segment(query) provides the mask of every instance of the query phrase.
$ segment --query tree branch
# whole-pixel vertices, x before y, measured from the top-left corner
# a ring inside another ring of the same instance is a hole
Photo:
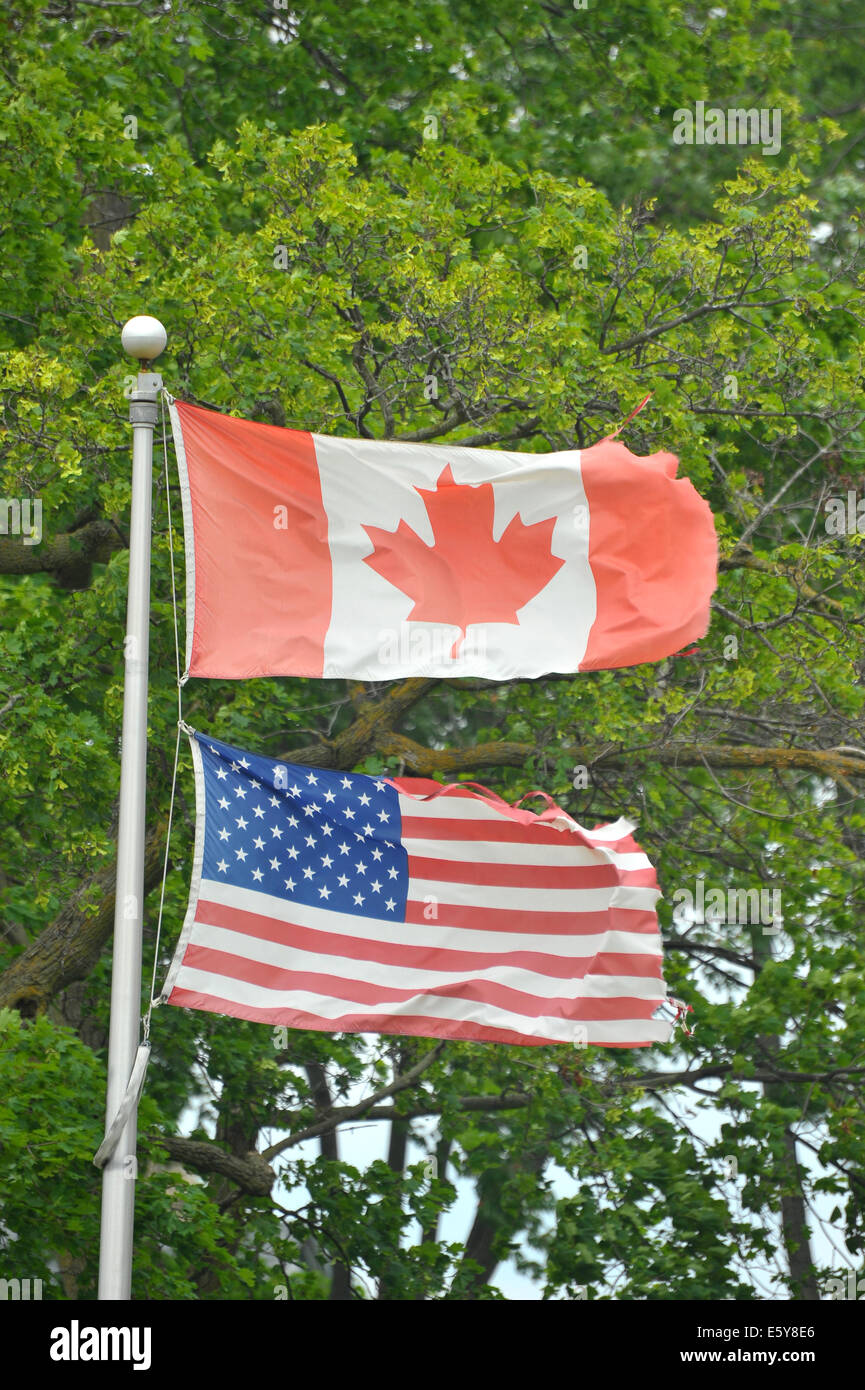
[[[232,1155],[213,1143],[176,1136],[153,1135],[149,1136],[167,1151],[172,1159],[203,1174],[217,1174],[230,1180],[250,1195],[265,1197],[269,1195],[276,1178],[276,1174],[261,1154],[251,1150],[244,1158]]]
[[[90,875],[71,896],[55,918],[0,976],[0,1007],[14,1008],[28,1015],[37,1013],[59,992],[72,982],[87,976],[99,958],[105,943],[111,934],[114,921],[116,865],[113,854],[111,862]],[[167,822],[160,818],[148,833],[145,844],[144,889],[147,894],[161,878]]]
[[[831,779],[865,777],[865,759],[836,749],[812,749],[795,747],[676,742],[643,749],[618,751],[583,745],[556,746],[552,752],[580,765],[629,770],[638,764],[652,763],[663,766],[712,766],[743,770],[806,771]],[[398,759],[415,775],[430,776],[437,772],[451,776],[482,767],[521,767],[544,751],[534,744],[504,740],[460,748],[434,749],[424,746],[404,735],[382,728],[374,731],[374,750],[386,757]]]
[[[321,1136],[348,1120],[361,1117],[378,1102],[413,1086],[417,1079],[441,1053],[445,1042],[440,1042],[429,1051],[409,1071],[398,1076],[388,1085],[375,1091],[371,1096],[356,1105],[335,1110],[307,1128],[290,1135],[264,1151],[263,1157],[268,1160],[275,1158],[288,1148],[308,1139]]]
[[[54,573],[64,588],[85,588],[89,582],[90,566],[95,562],[105,562],[114,551],[125,548],[125,543],[118,529],[109,521],[98,518],[73,531],[59,535],[39,545],[26,546],[18,539],[0,538],[0,574],[19,575],[38,573]]]

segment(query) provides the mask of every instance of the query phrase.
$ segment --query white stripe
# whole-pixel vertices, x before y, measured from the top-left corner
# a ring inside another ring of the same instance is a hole
[[[416,800],[399,790],[400,811],[403,818],[439,819],[476,821],[481,820],[518,825],[531,830],[535,824],[540,828],[561,830],[564,843],[573,843],[577,835],[588,843],[606,847],[615,842],[630,837],[636,825],[623,818],[604,826],[589,830],[562,813],[571,832],[567,835],[560,822],[554,825],[539,819],[526,825],[507,814],[507,807],[498,807],[493,803],[482,800],[479,793],[473,793],[471,797],[443,794],[428,800]]]
[[[481,969],[445,969],[419,968],[307,951],[256,938],[228,929],[198,924],[194,944],[281,969],[299,972],[313,972],[390,988],[415,988],[421,992],[426,988],[475,980],[496,983],[537,998],[632,997],[662,1001],[667,996],[663,980],[655,977],[596,975],[562,978],[548,976],[514,966],[492,966]]]
[[[446,906],[467,906],[482,912],[483,908],[520,910],[537,913],[540,919],[545,912],[571,912],[578,914],[589,912],[602,912],[610,908],[633,910],[652,910],[661,895],[659,889],[623,885],[586,889],[568,889],[478,885],[440,880],[423,880],[410,877],[407,897],[412,901],[421,903],[431,898]]]
[[[660,935],[619,930],[584,935],[486,931],[451,926],[445,919],[408,924],[398,921],[355,916],[299,903],[288,903],[284,899],[225,883],[202,880],[200,900],[220,903],[267,918],[357,939],[365,939],[392,944],[404,944],[496,954],[522,950],[568,958],[582,958],[604,952],[661,956]]]
[[[470,787],[471,796],[448,794],[437,795],[430,800],[418,800],[399,790],[400,813],[404,817],[418,817],[428,819],[444,819],[487,820],[499,823],[519,824],[512,817],[506,814],[507,806],[499,808],[484,800]]]
[[[636,828],[636,824],[621,816],[618,820],[607,825],[591,830],[582,830],[589,840],[601,844],[607,844],[630,836]]]
[[[552,1017],[531,1018],[514,1014],[484,1002],[419,995],[400,1002],[377,1005],[359,1004],[303,990],[272,991],[209,972],[183,967],[176,982],[178,988],[253,1008],[276,1010],[296,1010],[333,1020],[351,1014],[360,1014],[371,1019],[413,1016],[473,1023],[490,1028],[506,1029],[534,1038],[547,1038],[555,1042],[572,1042],[582,1027],[586,1029],[588,1043],[618,1042],[667,1041],[672,1025],[669,1021],[628,1019],[581,1022]]]
[[[650,859],[642,852],[607,851],[565,842],[560,845],[503,842],[497,841],[446,841],[431,839],[407,838],[402,841],[403,847],[410,856],[467,862],[516,864],[563,867],[603,867],[610,863],[623,872],[642,870],[653,868]]]
[[[635,824],[621,817],[613,823],[590,830],[582,826],[563,811],[555,823],[536,820],[526,825],[507,814],[507,807],[499,807],[494,803],[482,800],[479,793],[473,793],[471,797],[442,794],[427,800],[416,800],[404,792],[399,790],[400,813],[403,819],[407,818],[482,821],[520,825],[530,831],[533,827],[553,829],[561,833],[564,845],[573,845],[581,840],[590,847],[594,845],[607,849],[609,845],[631,837]]]

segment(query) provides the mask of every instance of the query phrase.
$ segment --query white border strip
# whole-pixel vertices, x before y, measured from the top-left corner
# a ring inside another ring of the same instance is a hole
[[[186,633],[185,668],[182,678],[182,684],[188,679],[194,633],[195,615],[195,550],[192,507],[187,462],[180,418],[173,397],[169,397],[169,407],[181,496],[184,536],[186,591],[185,629]]]
[[[194,928],[201,888],[205,839],[206,799],[202,759],[197,737],[194,731],[187,731],[193,760],[195,784],[196,812],[195,839],[188,905],[184,922],[172,962],[160,996],[161,1002],[166,1002],[173,988]]]

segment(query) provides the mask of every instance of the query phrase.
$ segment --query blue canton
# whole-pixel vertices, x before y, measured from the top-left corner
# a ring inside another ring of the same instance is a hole
[[[304,905],[367,917],[404,921],[408,886],[408,856],[401,843],[401,819],[397,791],[384,780],[279,762],[241,751],[197,733],[205,790],[205,825],[203,877]]]

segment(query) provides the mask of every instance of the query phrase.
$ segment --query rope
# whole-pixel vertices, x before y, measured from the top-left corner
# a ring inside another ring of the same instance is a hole
[[[628,415],[614,431],[599,442],[604,442],[615,439],[629,422],[639,414],[652,397],[654,393],[648,393],[645,397]]]

